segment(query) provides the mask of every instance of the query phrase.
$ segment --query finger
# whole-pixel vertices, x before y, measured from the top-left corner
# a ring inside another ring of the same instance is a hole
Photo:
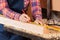
[[[21,19],[23,20],[19,20],[22,22],[27,22],[25,19]]]
[[[24,17],[29,20],[30,20],[30,17],[28,15],[24,14]]]
[[[31,22],[27,19],[23,17],[21,21],[24,22],[29,22],[27,23]]]
[[[39,24],[38,21],[35,21],[36,24]]]
[[[41,25],[43,25],[43,23],[39,21],[38,23]]]
[[[29,23],[30,22],[32,22],[28,19],[24,18],[25,21]]]
[[[30,22],[30,18],[27,18],[29,17],[25,14],[22,14],[20,17],[20,21],[26,22],[24,21],[29,22]]]
[[[25,20],[23,16],[21,16],[20,19],[21,22],[25,22]]]
[[[35,23],[38,24],[43,25],[42,21],[36,20]]]

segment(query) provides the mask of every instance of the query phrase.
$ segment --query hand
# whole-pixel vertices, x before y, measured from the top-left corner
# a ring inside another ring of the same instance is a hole
[[[34,22],[37,24],[44,25],[43,21],[41,20],[36,19]]]
[[[30,22],[30,17],[24,13],[19,17],[21,18],[19,18],[21,22]]]

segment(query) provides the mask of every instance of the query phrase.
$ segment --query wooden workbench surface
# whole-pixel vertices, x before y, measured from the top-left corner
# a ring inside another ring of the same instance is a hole
[[[43,26],[40,26],[40,25],[30,24],[30,23],[24,23],[6,18],[5,18],[4,17],[0,15],[0,23],[5,25],[4,28],[5,28],[5,30],[9,31],[9,32],[12,32],[19,35],[21,35],[32,39],[40,40],[42,37],[43,39],[51,39],[54,38],[55,39],[56,38],[56,39],[59,39],[60,38],[60,32],[54,31],[48,29],[45,29]],[[45,31],[47,31],[47,33],[44,33]],[[48,31],[47,30],[48,30]],[[48,33],[49,32],[49,33]]]

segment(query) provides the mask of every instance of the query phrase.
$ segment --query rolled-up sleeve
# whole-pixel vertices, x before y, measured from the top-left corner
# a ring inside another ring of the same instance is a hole
[[[32,14],[35,19],[40,19],[41,21],[42,17],[42,12],[40,2],[39,0],[30,0],[31,8],[31,12]]]
[[[13,11],[10,9],[8,5],[7,0],[0,0],[0,13],[1,11],[3,15],[11,19],[18,20],[19,20],[19,18],[21,14]]]
[[[29,0],[24,0],[24,8],[26,8],[28,6],[29,2]]]

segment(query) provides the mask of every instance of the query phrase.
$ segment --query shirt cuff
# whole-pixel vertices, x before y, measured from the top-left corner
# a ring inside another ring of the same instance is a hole
[[[15,13],[14,18],[14,20],[20,21],[20,18],[21,14],[17,13]]]
[[[36,19],[41,20],[42,20],[42,15],[36,15]]]

